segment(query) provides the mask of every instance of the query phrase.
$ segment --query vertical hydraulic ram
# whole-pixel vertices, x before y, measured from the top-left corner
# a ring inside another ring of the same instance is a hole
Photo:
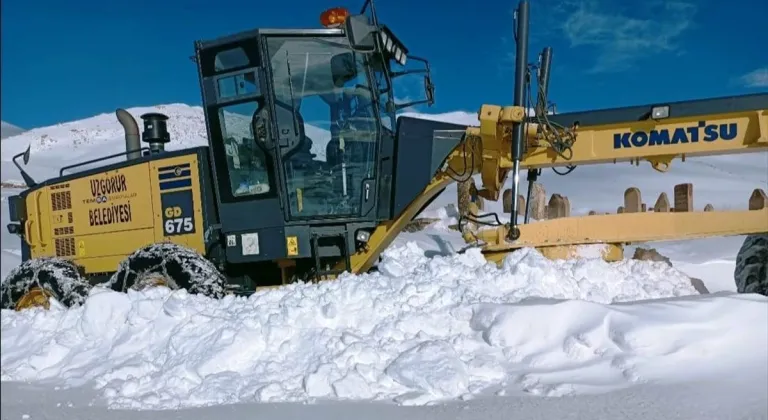
[[[539,85],[539,89],[537,103],[535,112],[537,116],[544,115],[547,113],[548,103],[548,94],[547,96],[552,54],[552,47],[545,47],[539,57],[539,71],[538,75]],[[529,169],[527,175],[528,185],[526,201],[526,206],[524,219],[524,223],[529,223],[531,200],[533,185],[541,173],[541,168],[537,169]]]
[[[525,93],[527,69],[528,51],[529,17],[529,5],[528,0],[521,0],[515,13],[516,17],[516,48],[515,81],[513,104],[515,106],[525,107]],[[524,123],[514,123],[512,127],[512,148],[511,152],[513,163],[513,180],[511,190],[512,201],[508,239],[515,240],[519,238],[520,234],[518,223],[518,202],[516,198],[519,192],[519,178],[520,161],[522,157],[525,137],[524,128]]]

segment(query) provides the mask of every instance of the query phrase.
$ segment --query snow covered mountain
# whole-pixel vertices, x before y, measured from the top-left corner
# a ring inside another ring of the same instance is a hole
[[[34,179],[38,181],[50,178],[58,175],[59,168],[74,163],[116,153],[125,150],[123,130],[113,112],[75,121],[62,123],[46,127],[36,128],[5,139],[2,143],[2,181],[12,183],[21,183],[21,177],[11,160],[14,155],[22,152],[29,146],[31,150],[30,162],[26,169]],[[148,112],[164,112],[172,118],[167,123],[172,141],[166,148],[173,149],[206,144],[206,131],[202,119],[202,108],[179,104],[140,107],[128,109],[137,121],[141,131],[141,121],[139,116]]]
[[[11,136],[17,135],[25,131],[24,129],[4,121],[0,121],[0,139],[4,139]]]
[[[34,179],[38,181],[57,176],[59,168],[71,164],[124,151],[125,147],[123,129],[116,118],[113,111],[81,120],[62,123],[51,126],[33,129],[5,139],[2,144],[2,172],[0,179],[4,182],[21,184],[21,177],[11,160],[14,155],[22,152],[30,145],[31,157],[27,170]],[[183,104],[165,104],[153,106],[128,108],[126,110],[133,115],[142,131],[141,115],[150,112],[161,112],[169,117],[167,125],[171,140],[166,147],[169,151],[207,144],[207,135],[202,107]],[[330,136],[325,130],[306,124],[307,133],[314,141],[312,152],[323,158],[325,154],[325,146]],[[125,159],[123,156],[115,159],[99,162],[96,166]]]

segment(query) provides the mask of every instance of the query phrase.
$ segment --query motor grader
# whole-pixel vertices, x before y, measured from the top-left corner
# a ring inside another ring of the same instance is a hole
[[[256,29],[194,44],[208,140],[207,146],[168,151],[167,116],[155,113],[142,115],[143,133],[131,114],[121,109],[115,114],[125,129],[126,151],[62,168],[58,177],[37,183],[16,160],[30,161],[29,149],[13,158],[28,187],[8,200],[11,232],[21,237],[23,262],[9,274],[0,291],[3,309],[47,305],[51,296],[68,307],[82,303],[92,285],[99,284],[121,291],[161,285],[219,298],[228,293],[249,293],[259,287],[332,278],[342,272],[361,273],[373,268],[382,250],[451,182],[470,187],[476,174],[482,179],[475,196],[497,201],[510,175],[512,198],[520,193],[520,171],[527,170],[530,182],[545,168],[571,168],[582,165],[648,161],[653,169],[665,171],[677,157],[768,151],[768,93],[560,114],[552,112],[547,93],[552,50],[545,47],[535,65],[528,62],[529,3],[521,1],[515,14],[516,60],[512,106],[483,105],[478,112],[479,126],[465,126],[397,115],[404,107],[435,102],[429,62],[412,54],[387,26],[379,22],[373,1],[367,0],[358,15],[337,7],[321,14],[322,29]],[[464,238],[494,262],[520,247],[536,247],[553,257],[566,255],[571,246],[588,243],[622,244],[631,242],[751,234],[738,258],[737,281],[764,285],[768,238],[768,209],[749,211],[627,214],[575,217],[519,224],[517,202],[513,199],[509,223],[494,222],[472,205],[462,214]],[[403,75],[422,75],[425,100],[396,104],[393,92]],[[531,97],[532,84],[538,89],[537,99]]]

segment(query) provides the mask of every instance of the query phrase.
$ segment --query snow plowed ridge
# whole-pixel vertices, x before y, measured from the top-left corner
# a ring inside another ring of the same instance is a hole
[[[442,399],[465,398],[484,392],[559,395],[615,389],[654,377],[655,372],[694,362],[702,370],[725,366],[718,360],[740,348],[753,348],[768,340],[768,329],[753,326],[768,319],[768,301],[761,296],[700,297],[694,312],[684,300],[626,305],[605,305],[614,302],[697,294],[686,276],[665,264],[636,261],[609,264],[597,259],[553,262],[531,249],[512,254],[501,268],[487,263],[478,252],[427,259],[417,246],[412,244],[387,250],[378,273],[347,277],[319,285],[292,285],[242,298],[216,300],[162,288],[124,294],[95,289],[83,307],[67,310],[2,312],[2,380],[48,380],[70,387],[94,381],[113,408],[162,409],[241,402],[311,401],[324,398],[393,400],[401,404],[423,404]],[[550,299],[582,299],[556,302]]]

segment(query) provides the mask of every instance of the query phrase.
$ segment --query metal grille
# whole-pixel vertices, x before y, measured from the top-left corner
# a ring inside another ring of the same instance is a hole
[[[51,194],[51,202],[53,211],[59,211],[64,210],[71,209],[72,206],[71,201],[71,195],[70,191],[64,191],[60,192],[55,192]]]
[[[54,230],[54,236],[70,235],[74,234],[74,229],[71,225],[66,227],[56,228]]]
[[[56,256],[64,257],[69,256],[75,256],[75,242],[73,237],[68,238],[60,238],[55,240],[55,246]]]

